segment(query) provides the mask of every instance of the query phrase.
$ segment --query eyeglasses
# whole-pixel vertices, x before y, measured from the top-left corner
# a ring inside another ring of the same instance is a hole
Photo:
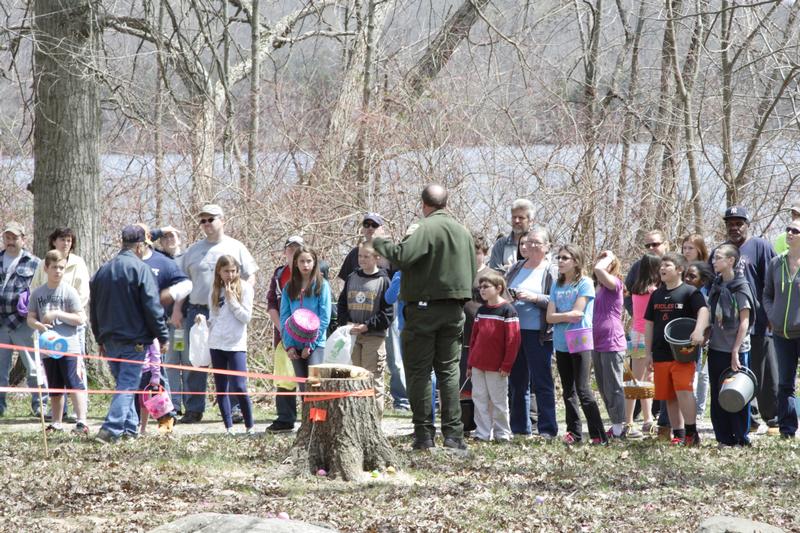
[[[486,289],[493,288],[494,286],[490,284],[483,284],[479,286],[480,291],[481,290]]]
[[[212,223],[217,219],[214,217],[210,217],[208,218],[201,218],[199,221],[200,224]]]
[[[798,235],[800,234],[800,229],[798,228],[789,226],[789,227],[786,228],[786,232],[787,234]]]
[[[652,242],[650,243],[645,243],[644,246],[647,249],[657,248],[663,244],[663,242]]]
[[[563,255],[560,255],[555,258],[559,261],[569,261],[573,259],[572,257]]]
[[[369,221],[365,221],[362,223],[362,227],[367,228],[378,228],[380,225],[374,222]]]

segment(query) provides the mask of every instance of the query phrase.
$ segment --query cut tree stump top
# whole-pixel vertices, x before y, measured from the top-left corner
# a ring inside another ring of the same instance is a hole
[[[309,365],[309,380],[313,382],[314,378],[319,379],[367,379],[372,377],[372,373],[364,368],[352,365],[332,364]]]

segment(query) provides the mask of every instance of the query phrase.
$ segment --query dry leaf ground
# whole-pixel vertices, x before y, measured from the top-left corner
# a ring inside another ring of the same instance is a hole
[[[420,453],[410,451],[408,417],[389,416],[383,424],[398,454],[397,474],[383,472],[360,483],[347,483],[320,477],[297,477],[284,462],[292,436],[228,437],[220,434],[221,422],[179,427],[174,438],[151,436],[110,446],[64,434],[50,438],[50,458],[44,457],[38,424],[25,416],[26,400],[15,397],[8,416],[0,420],[0,469],[4,486],[0,500],[0,531],[144,531],[182,516],[203,511],[264,515],[285,511],[293,518],[324,524],[345,531],[693,531],[704,518],[714,514],[729,514],[767,522],[791,531],[800,531],[800,443],[766,436],[756,437],[752,449],[718,449],[707,429],[700,449],[677,448],[653,441],[618,443],[605,447],[576,446],[568,448],[559,443],[516,441],[510,444],[471,444],[469,457],[461,458],[444,452]],[[104,402],[95,399],[93,413],[100,416]],[[270,417],[261,410],[258,419],[260,429]]]

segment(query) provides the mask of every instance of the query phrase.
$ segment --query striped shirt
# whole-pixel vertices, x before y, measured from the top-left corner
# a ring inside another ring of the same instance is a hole
[[[512,367],[517,356],[521,341],[519,319],[516,311],[512,305],[505,301],[498,306],[484,305],[479,308],[474,322],[471,336],[468,363],[469,368],[477,368],[484,371],[505,372],[510,373]]]

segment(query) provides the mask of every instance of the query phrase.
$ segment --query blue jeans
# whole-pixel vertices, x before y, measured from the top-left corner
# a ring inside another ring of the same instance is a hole
[[[396,306],[395,307],[395,318],[392,322],[388,330],[386,343],[387,359],[387,366],[390,373],[390,393],[393,400],[393,404],[395,408],[410,408],[406,390],[404,368],[402,358],[402,351],[398,326]]]
[[[781,435],[794,436],[798,428],[798,418],[796,409],[795,388],[798,360],[800,356],[800,339],[786,339],[774,334],[773,341],[778,363],[778,420]]]
[[[731,353],[708,349],[708,364],[709,382],[711,393],[711,420],[717,442],[730,446],[737,445],[746,445],[750,442],[748,434],[750,426],[750,402],[739,413],[730,413],[722,408],[719,403],[720,377],[730,367]],[[742,366],[748,367],[749,361],[749,352],[739,353],[739,361]]]
[[[247,393],[247,378],[242,376],[236,376],[220,374],[214,374],[219,410],[226,428],[231,428],[233,424],[231,412],[231,399],[227,392],[242,393]],[[248,355],[243,351],[229,351],[210,349],[213,369],[247,371],[246,359]],[[252,405],[248,395],[237,395],[244,419],[246,428],[252,428],[254,424],[252,410]]]
[[[168,374],[173,392],[173,403],[177,410],[181,404],[185,407],[185,412],[191,411],[198,413],[204,413],[206,405],[206,396],[208,377],[207,373],[187,370],[172,370],[172,372],[179,373],[179,377]],[[192,366],[189,359],[190,339],[190,333],[197,315],[201,314],[208,319],[209,311],[207,306],[200,306],[189,304],[184,322],[185,340],[185,350],[180,353],[179,364],[186,366]],[[202,392],[203,394],[180,395],[181,391],[194,392]],[[177,356],[170,356],[168,362],[172,363]],[[174,401],[177,395],[178,402]]]
[[[0,326],[0,343],[21,346],[32,346],[32,336],[33,330],[24,322],[16,330],[11,330],[6,326]],[[34,352],[30,350],[19,350],[18,353],[27,371],[27,387],[32,388],[37,388],[37,371]],[[9,387],[9,375],[11,368],[13,350],[4,348],[0,352],[0,386]],[[40,406],[39,393],[31,393],[31,407],[34,412],[38,412]],[[0,393],[0,415],[6,411],[6,393]],[[47,395],[43,394],[42,400],[45,405],[47,404]]]
[[[541,342],[539,330],[521,330],[522,340],[519,352],[509,377],[510,399],[510,425],[512,433],[530,435],[532,431],[530,416],[530,389],[533,382],[538,411],[537,428],[540,435],[557,435],[558,431],[555,403],[555,391],[552,371],[553,341]]]
[[[117,439],[124,434],[135,435],[138,431],[139,419],[135,407],[136,396],[143,368],[142,364],[110,361],[109,368],[116,381],[116,391],[131,391],[128,393],[114,394],[105,421],[101,427]],[[108,357],[124,359],[136,362],[144,362],[146,346],[129,344],[108,341],[103,344]]]

